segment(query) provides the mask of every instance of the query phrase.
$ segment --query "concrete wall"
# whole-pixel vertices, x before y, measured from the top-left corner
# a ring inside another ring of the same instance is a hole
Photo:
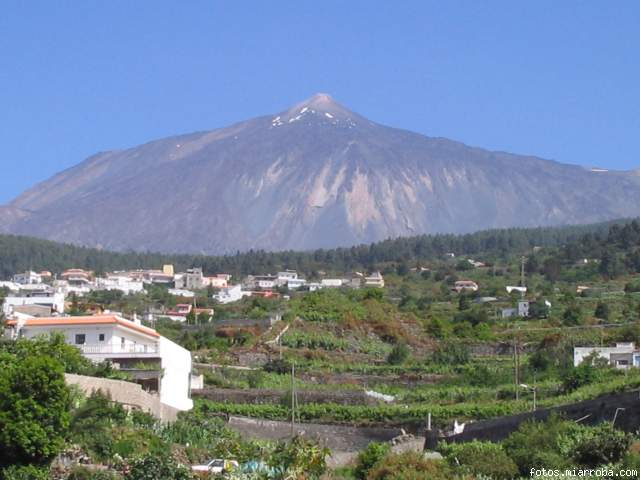
[[[160,396],[163,403],[172,407],[182,410],[190,410],[193,406],[193,402],[190,396],[190,381],[192,365],[191,354],[189,351],[164,337],[160,337],[159,342],[161,357],[161,366],[163,370],[160,389]]]
[[[354,427],[335,425],[305,423],[294,425],[294,434],[303,435],[307,438],[315,440],[334,451],[343,452],[355,452],[363,449],[372,441],[384,442],[389,441],[401,433],[401,428]],[[243,438],[248,438],[268,440],[282,440],[291,438],[291,424],[287,422],[272,421],[246,417],[230,416],[228,426],[242,434]]]
[[[85,376],[72,374],[65,374],[65,378],[67,385],[72,385],[78,387],[84,394],[89,395],[94,392],[100,391],[114,401],[128,408],[137,409],[151,414],[155,417],[164,422],[169,422],[174,421],[177,417],[178,410],[162,403],[159,396],[151,393],[145,392],[139,384],[124,381]]]
[[[543,409],[533,412],[503,417],[467,424],[463,432],[457,435],[444,435],[432,440],[443,440],[447,442],[464,442],[477,439],[482,440],[498,441],[502,440],[515,430],[525,421],[533,419],[540,421],[546,420],[553,413],[558,413],[564,418],[571,420],[578,421],[582,424],[593,425],[616,418],[615,427],[628,432],[635,432],[640,426],[640,391],[601,396],[595,399],[549,409]],[[433,446],[427,445],[427,449]]]
[[[258,389],[236,389],[206,388],[197,392],[193,392],[194,396],[208,399],[215,402],[228,403],[273,404],[281,404],[287,401],[291,393],[284,390]],[[368,396],[362,391],[332,391],[310,390],[300,390],[296,392],[299,403],[334,403],[342,405],[374,405],[381,402],[376,399]]]

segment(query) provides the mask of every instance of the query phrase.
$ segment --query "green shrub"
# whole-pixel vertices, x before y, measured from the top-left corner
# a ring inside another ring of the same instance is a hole
[[[259,370],[253,370],[248,373],[247,377],[247,381],[249,388],[260,388],[264,385],[265,376],[264,372]]]
[[[43,353],[28,353],[23,357],[19,354],[0,353],[0,468],[18,464],[23,465],[32,464],[45,465],[63,448],[68,427],[71,398],[69,389],[65,383],[63,366],[61,362]]]
[[[577,367],[571,368],[562,375],[562,390],[566,393],[570,393],[583,386],[593,383],[597,378],[597,368],[586,362],[584,362]]]
[[[317,480],[326,472],[326,458],[330,452],[328,449],[320,447],[318,444],[304,439],[301,437],[297,436],[288,442],[280,442],[271,454],[268,461],[270,466],[283,472],[282,478]]]
[[[470,359],[470,354],[467,346],[458,342],[444,342],[439,344],[437,348],[432,355],[431,360],[435,363],[445,365],[460,365],[467,364]]]
[[[186,467],[177,463],[172,456],[145,455],[132,461],[125,475],[125,480],[189,480],[192,478],[191,471]]]
[[[518,467],[514,462],[506,453],[503,447],[499,444],[488,442],[476,441],[464,443],[439,444],[438,449],[445,457],[451,467],[458,467],[462,473],[466,473],[486,476],[495,480],[504,479],[510,479],[516,476],[518,472]]]
[[[390,446],[388,443],[370,442],[367,447],[358,454],[355,470],[355,475],[358,480],[366,480],[370,470],[380,462],[383,458],[389,454],[390,450]]]
[[[575,424],[563,421],[558,417],[552,416],[546,422],[530,421],[525,422],[502,443],[507,454],[517,465],[522,475],[529,476],[531,468],[563,469],[571,466],[571,461],[560,452],[560,441],[563,435],[566,435]]]
[[[5,480],[48,480],[49,478],[48,469],[43,468],[31,465],[26,465],[22,466],[11,466],[1,471],[2,477]]]
[[[111,432],[112,427],[124,425],[127,421],[127,413],[121,405],[114,402],[98,391],[91,394],[82,405],[73,412],[70,428],[72,441],[83,446],[86,450],[99,459],[109,459],[114,453],[114,439]]]
[[[563,314],[563,323],[568,326],[573,326],[581,324],[582,320],[582,311],[578,305],[572,304],[567,307]]]
[[[386,457],[384,462],[377,464],[369,473],[367,480],[450,480],[455,477],[446,462],[425,459],[423,454],[411,452],[400,454],[391,454]]]
[[[598,302],[594,314],[595,317],[606,321],[609,320],[610,312],[608,303]]]
[[[410,349],[405,343],[401,343],[394,346],[392,350],[389,354],[387,358],[387,363],[391,365],[399,365],[403,363],[407,360],[410,355]]]
[[[310,334],[302,332],[292,332],[286,334],[282,339],[282,345],[292,348],[322,349],[327,351],[344,350],[349,346],[347,341],[328,334]]]
[[[103,470],[91,469],[85,466],[81,465],[77,465],[72,468],[70,473],[67,478],[67,480],[120,480],[122,477],[115,473]]]
[[[573,440],[574,444],[571,453],[571,455],[575,462],[582,466],[594,468],[603,465],[617,463],[625,456],[632,442],[632,435],[616,429],[609,423],[605,423],[598,426],[589,428],[581,428]]]
[[[264,364],[263,369],[265,372],[281,374],[285,374],[290,373],[292,368],[291,363],[284,359],[275,359],[271,360]]]

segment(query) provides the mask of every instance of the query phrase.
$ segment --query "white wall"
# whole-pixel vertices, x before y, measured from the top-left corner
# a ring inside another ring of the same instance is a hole
[[[89,358],[98,361],[102,360],[100,353],[106,354],[111,353],[140,351],[142,354],[145,345],[157,346],[157,340],[114,324],[98,325],[71,325],[49,326],[26,326],[21,329],[21,334],[26,338],[32,338],[54,332],[63,334],[67,343],[79,347],[83,345],[76,345],[76,335],[85,334],[85,347],[92,347],[87,350]],[[100,334],[104,335],[104,340],[100,340]],[[103,351],[98,347],[104,347]]]
[[[189,410],[193,408],[193,401],[190,397],[190,380],[192,364],[191,356],[190,352],[164,337],[160,337],[160,342],[161,366],[163,370],[163,375],[161,381],[160,394],[161,402],[168,405],[181,410]]]
[[[56,293],[51,296],[6,296],[3,305],[3,312],[6,316],[11,314],[14,306],[31,305],[39,305],[50,306],[55,309],[56,312],[60,313],[64,313],[64,295],[60,293]]]
[[[574,366],[578,366],[583,362],[585,358],[594,353],[599,357],[610,361],[611,354],[616,354],[633,353],[635,349],[634,345],[625,347],[574,347]]]

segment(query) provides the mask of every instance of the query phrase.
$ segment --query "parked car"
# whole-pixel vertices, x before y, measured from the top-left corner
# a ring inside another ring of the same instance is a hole
[[[234,460],[220,459],[214,459],[203,465],[195,465],[191,467],[193,472],[200,476],[207,476],[213,474],[217,474],[232,471],[240,467],[239,466],[238,462]]]

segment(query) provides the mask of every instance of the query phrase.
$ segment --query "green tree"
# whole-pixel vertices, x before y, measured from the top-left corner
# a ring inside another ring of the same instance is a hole
[[[14,342],[10,342],[4,345],[3,349],[8,352],[14,354],[20,359],[24,359],[30,357],[47,356],[51,357],[62,364],[65,373],[86,374],[92,374],[95,367],[87,358],[82,355],[79,349],[72,345],[66,343],[64,335],[60,333],[52,333],[48,336],[41,336],[31,339],[22,338]]]
[[[560,275],[561,269],[561,265],[559,261],[555,258],[548,258],[543,265],[543,272],[547,280],[552,283],[557,281]]]
[[[581,324],[582,318],[582,312],[580,308],[577,304],[570,304],[565,310],[563,314],[563,323],[568,326],[573,326]]]
[[[568,432],[571,427],[569,423],[563,421],[557,417],[552,417],[545,422],[526,421],[502,443],[508,456],[515,462],[523,476],[529,476],[531,469],[543,467],[550,469],[562,469],[567,467],[572,463],[560,451],[560,441],[564,434]]]
[[[618,254],[611,250],[607,250],[603,255],[600,262],[599,269],[600,274],[604,277],[608,279],[614,278],[624,273],[624,266]]]
[[[549,308],[542,299],[534,302],[530,303],[529,313],[529,317],[536,319],[540,319],[547,318],[549,314]]]
[[[49,473],[47,468],[33,465],[14,465],[5,469],[0,472],[0,478],[7,480],[49,480],[50,478]]]
[[[625,432],[615,429],[611,423],[604,423],[595,427],[581,429],[573,441],[574,445],[571,455],[577,464],[591,468],[595,468],[602,465],[613,464],[617,463],[624,457],[632,442],[633,436]]]
[[[367,445],[367,447],[358,454],[355,470],[354,472],[357,479],[362,480],[366,480],[370,470],[389,454],[391,448],[389,443],[372,442]]]
[[[431,360],[435,363],[445,365],[462,365],[467,364],[470,360],[470,352],[467,346],[460,342],[441,342],[431,356]]]
[[[462,311],[467,310],[470,308],[470,304],[468,296],[463,293],[461,293],[459,297],[458,306],[459,311]]]
[[[98,391],[89,396],[83,404],[74,411],[70,424],[71,437],[74,442],[84,445],[89,452],[101,459],[106,459],[112,456],[114,452],[114,440],[110,431],[112,427],[123,425],[127,418],[127,414],[122,406],[113,402]]]
[[[400,454],[391,454],[386,457],[385,461],[377,464],[369,473],[367,480],[450,480],[455,477],[453,473],[446,462],[442,461],[424,459],[423,454],[415,452],[407,452]]]
[[[608,304],[603,302],[598,302],[598,303],[595,310],[594,315],[596,318],[608,321],[610,313]]]
[[[465,259],[460,259],[456,264],[456,270],[461,271],[466,271],[474,269],[474,267],[469,261]]]
[[[125,476],[125,480],[188,480],[193,478],[189,469],[182,465],[178,464],[172,456],[168,455],[163,456],[148,454],[134,460]]]
[[[387,363],[391,365],[399,365],[405,362],[409,357],[411,352],[408,346],[404,343],[400,343],[395,345],[387,357]]]
[[[586,360],[583,363],[576,367],[570,369],[562,375],[562,390],[567,393],[572,392],[581,387],[592,383],[597,379],[598,373],[596,367]]]
[[[6,353],[0,355],[0,468],[15,464],[22,465],[44,465],[62,449],[69,424],[70,393],[65,383],[63,366],[60,362],[49,356],[45,355],[22,358]]]
[[[438,449],[445,457],[451,467],[459,469],[463,473],[482,476],[493,479],[512,479],[518,474],[518,467],[508,456],[500,444],[475,440],[470,442],[460,443],[440,444]]]
[[[306,440],[298,436],[287,442],[280,442],[270,457],[268,462],[270,466],[283,471],[282,479],[291,478],[305,478],[311,480],[319,479],[326,471],[326,458],[329,454],[329,450],[321,447],[317,444]]]

